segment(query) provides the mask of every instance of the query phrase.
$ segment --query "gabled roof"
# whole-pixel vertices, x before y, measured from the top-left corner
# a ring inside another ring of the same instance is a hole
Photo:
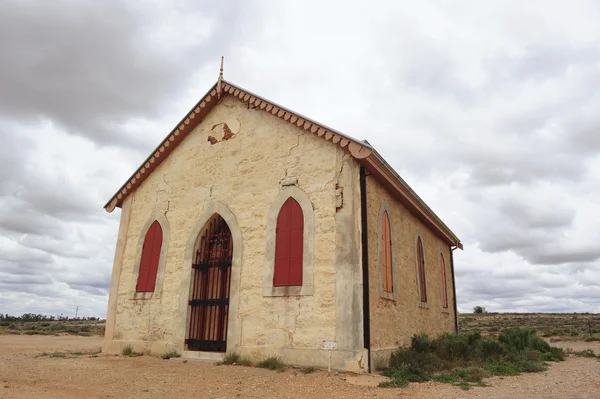
[[[135,190],[173,150],[207,115],[219,102],[223,96],[233,96],[253,107],[272,114],[294,125],[336,145],[348,152],[355,158],[412,212],[442,237],[449,244],[462,248],[460,241],[454,234],[441,220],[375,150],[368,142],[357,140],[338,131],[279,105],[220,78],[156,148],[142,164],[113,196],[104,207],[107,212],[112,212],[115,207],[120,207],[125,197]]]

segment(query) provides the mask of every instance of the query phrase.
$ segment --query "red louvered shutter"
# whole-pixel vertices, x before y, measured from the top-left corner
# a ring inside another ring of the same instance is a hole
[[[160,224],[156,221],[154,221],[147,233],[144,240],[137,284],[136,289],[137,292],[153,292],[155,287],[163,236]]]
[[[427,302],[426,283],[424,256],[424,252],[422,242],[420,237],[418,237],[417,247],[418,257],[418,269],[420,292],[420,302]]]
[[[443,255],[442,254],[440,257],[441,276],[442,294],[442,304],[443,308],[448,308],[447,284],[445,263]]]
[[[276,231],[275,256],[274,269],[274,278],[273,282],[274,286],[302,286],[303,256],[303,236],[304,220],[302,210],[296,200],[290,197],[286,201],[283,205],[278,216]]]
[[[382,260],[383,288],[384,292],[392,293],[393,291],[392,266],[391,241],[391,232],[389,218],[387,212],[384,212],[382,224]]]

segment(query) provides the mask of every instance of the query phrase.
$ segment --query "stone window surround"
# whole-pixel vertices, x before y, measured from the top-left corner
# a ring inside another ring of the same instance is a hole
[[[379,281],[379,297],[390,300],[397,301],[398,297],[398,293],[396,281],[396,270],[394,256],[394,236],[392,218],[389,208],[389,204],[387,200],[383,199],[380,206],[378,222],[378,259]],[[390,236],[392,243],[390,247],[392,264],[392,292],[385,292],[383,288],[383,257],[382,255],[383,251],[381,239],[383,231],[383,220],[384,212],[387,212],[390,228]]]
[[[441,270],[439,267],[440,279],[440,306],[442,313],[447,313],[449,314],[450,301],[449,300],[448,293],[448,289],[447,278],[448,274],[447,271],[446,258],[444,257],[443,248],[440,248],[439,253],[439,258],[438,267],[441,263],[442,258],[444,262],[445,273],[446,277],[445,283],[442,279]],[[445,309],[443,306],[443,284],[446,283],[446,291],[447,305],[448,305]]]
[[[424,283],[426,292],[427,292],[427,274],[426,265],[427,265],[423,240],[421,237],[420,227],[417,227],[414,241],[415,249],[415,254],[416,276],[417,287],[418,299],[418,307],[423,308],[429,309],[429,301],[425,302],[421,301],[421,293],[419,271],[419,266],[418,245],[418,241],[420,238],[423,248],[423,259],[425,279]]]
[[[156,212],[149,218],[141,228],[136,247],[135,261],[132,273],[130,292],[133,292],[131,299],[137,300],[138,299],[144,300],[160,298],[162,291],[162,287],[168,247],[169,231],[169,224],[164,214],[160,212]],[[139,275],[143,245],[147,233],[154,221],[157,221],[161,227],[163,236],[157,273],[156,281],[154,291],[150,292],[137,292],[136,288]]]
[[[287,186],[282,189],[274,200],[267,215],[266,230],[266,238],[265,261],[263,276],[262,292],[263,296],[271,297],[278,296],[309,296],[314,294],[314,276],[313,278],[315,226],[313,206],[309,198],[304,191],[295,186]],[[273,285],[277,219],[281,208],[285,202],[290,197],[294,198],[298,203],[302,209],[304,220],[303,249],[303,286],[294,286],[274,287]]]

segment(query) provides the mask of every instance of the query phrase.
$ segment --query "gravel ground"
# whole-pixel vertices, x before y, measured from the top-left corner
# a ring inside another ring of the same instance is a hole
[[[463,391],[450,385],[434,383],[412,384],[406,389],[386,389],[370,386],[377,383],[376,377],[341,374],[328,376],[327,372],[320,371],[306,375],[295,369],[278,372],[249,367],[221,366],[178,359],[165,360],[147,356],[131,358],[90,354],[101,347],[101,337],[51,336],[25,336],[7,335],[0,337],[0,398],[202,398],[364,398],[509,398],[513,399],[530,398],[600,398],[600,363],[597,359],[571,358],[564,362],[553,363],[547,372],[502,378],[498,377],[487,379],[492,387],[476,387],[469,391]],[[589,348],[600,352],[600,342],[555,343],[578,350]],[[63,352],[88,352],[83,355],[69,355],[65,358],[45,356],[39,354],[52,351]]]

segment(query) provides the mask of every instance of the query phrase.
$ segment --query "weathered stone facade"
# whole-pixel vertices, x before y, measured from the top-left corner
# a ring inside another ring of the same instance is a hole
[[[450,248],[397,200],[374,178],[367,177],[367,194],[369,233],[369,283],[371,338],[371,344],[373,363],[376,368],[386,365],[390,352],[401,346],[410,345],[411,335],[424,332],[431,336],[437,336],[444,332],[454,332],[455,322],[452,276],[450,266]],[[382,206],[386,207],[392,228],[392,251],[394,270],[393,278],[394,294],[392,298],[385,298],[381,296],[380,255],[379,251],[381,215]],[[416,238],[419,234],[422,240],[425,254],[426,282],[428,300],[426,305],[421,303],[418,290]],[[442,253],[445,259],[448,299],[448,309],[443,309],[442,304],[441,272],[439,257]]]
[[[114,326],[107,326],[106,352],[118,352],[125,345],[159,354],[172,348],[184,352],[191,259],[185,259],[187,243],[195,241],[194,225],[203,226],[201,215],[214,203],[230,210],[237,226],[229,226],[233,235],[239,226],[242,241],[233,244],[240,246],[241,262],[238,279],[233,276],[228,341],[231,333],[234,343],[228,342],[228,349],[259,356],[277,354],[290,363],[327,366],[328,353],[320,349],[324,340],[336,340],[339,348],[332,355],[332,366],[341,369],[359,369],[364,367],[362,335],[361,281],[358,224],[356,216],[358,171],[357,163],[341,149],[260,110],[250,109],[234,98],[226,97],[194,130],[154,172],[127,198],[129,202],[123,206],[121,229],[126,229],[121,249],[118,245],[111,291],[116,293]],[[273,202],[290,179],[311,201],[315,221],[313,242],[314,294],[301,296],[263,296],[267,215]],[[168,223],[166,258],[161,290],[145,298],[136,298],[134,268],[140,257],[142,227],[158,215],[164,216]],[[225,121],[235,135],[231,139],[212,145],[208,139],[215,126]],[[339,186],[347,193],[339,211]],[[123,251],[119,267],[119,250]]]
[[[369,362],[364,323],[363,256],[368,254],[371,362],[376,366],[384,362],[392,349],[409,343],[411,334],[425,332],[434,335],[454,329],[454,314],[450,246],[460,243],[442,223],[399,186],[388,182],[395,195],[381,184],[382,170],[378,156],[369,145],[352,139],[243,91],[229,83],[224,86],[229,95],[217,98],[219,84],[199,104],[109,202],[106,209],[122,208],[111,284],[104,347],[105,353],[119,353],[124,346],[158,355],[174,349],[189,357],[220,359],[223,354],[188,351],[185,342],[188,331],[192,265],[200,233],[214,214],[220,215],[231,231],[233,245],[226,352],[234,351],[257,360],[276,354],[286,363],[354,371],[366,371]],[[304,214],[303,286],[273,287],[275,228],[278,211],[289,196],[295,199]],[[154,292],[135,292],[145,234],[155,219],[161,225],[163,238]],[[380,215],[384,204],[392,224],[394,292],[382,294],[379,261]],[[415,245],[417,234],[424,240],[428,304],[419,303]],[[366,183],[368,251],[363,252],[360,176],[365,163],[380,178],[368,177]],[[449,309],[442,309],[439,255],[445,256]],[[325,340],[338,343],[334,351],[322,349]],[[414,202],[410,212],[400,199]],[[428,228],[420,220],[430,220]]]

